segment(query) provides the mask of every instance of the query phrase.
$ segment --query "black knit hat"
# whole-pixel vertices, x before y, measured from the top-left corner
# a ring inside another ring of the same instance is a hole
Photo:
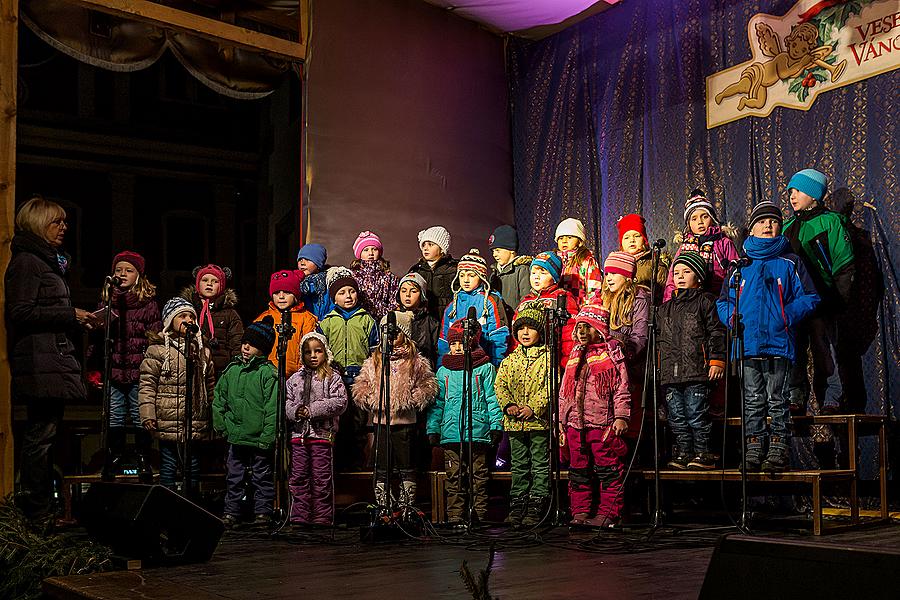
[[[700,253],[692,251],[680,253],[674,261],[673,266],[679,264],[683,264],[685,265],[697,274],[698,282],[703,283],[707,277],[708,271],[707,263]]]
[[[498,248],[509,250],[514,252],[518,252],[518,239],[516,229],[508,225],[501,225],[495,229],[489,240],[489,247],[491,250]]]
[[[779,225],[783,225],[783,214],[780,208],[770,201],[763,201],[756,205],[751,211],[749,219],[748,228],[752,228],[755,223],[760,220],[766,218],[772,218],[778,221]]]
[[[268,356],[271,352],[276,340],[276,333],[273,326],[275,320],[269,315],[265,315],[261,321],[251,323],[244,331],[241,341],[244,343],[248,343],[259,350],[264,356]]]

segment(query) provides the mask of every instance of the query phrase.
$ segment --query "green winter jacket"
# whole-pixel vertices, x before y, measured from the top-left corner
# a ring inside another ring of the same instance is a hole
[[[378,346],[378,328],[373,317],[361,307],[346,311],[337,306],[325,316],[319,323],[319,327],[328,340],[328,344],[334,355],[334,359],[341,367],[361,367],[366,359],[371,353],[371,349]]]
[[[847,303],[854,274],[854,254],[845,216],[819,205],[811,209],[795,213],[784,225],[783,234],[790,242],[792,249],[803,261],[812,279],[817,291],[824,301]]]
[[[526,347],[519,345],[510,355],[503,360],[497,373],[494,386],[499,405],[504,415],[504,431],[537,431],[549,429],[548,412],[550,392],[548,386],[549,351],[545,345]],[[509,416],[506,412],[506,408],[511,405],[528,406],[534,411],[534,415],[526,421]]]
[[[427,411],[427,434],[440,434],[442,444],[457,443],[470,439],[467,433],[468,422],[460,423],[462,404],[462,389],[465,371],[448,369],[442,366],[438,370],[436,377],[438,381],[438,394],[435,402]],[[489,361],[475,368],[472,373],[473,402],[472,421],[472,442],[490,443],[490,430],[501,431],[503,427],[503,418],[494,390],[495,368]]]
[[[235,445],[266,449],[272,448],[275,439],[277,400],[277,369],[265,356],[255,356],[245,363],[241,357],[234,358],[226,368],[215,387],[212,409],[214,430],[224,435],[228,442]]]

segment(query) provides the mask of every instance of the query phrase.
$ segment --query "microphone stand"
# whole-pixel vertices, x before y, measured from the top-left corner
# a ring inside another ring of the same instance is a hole
[[[648,329],[647,358],[645,368],[641,402],[642,413],[646,411],[648,391],[652,396],[653,448],[654,476],[654,509],[647,537],[651,537],[659,529],[663,526],[664,516],[661,504],[660,454],[659,433],[658,388],[658,366],[656,360],[657,330],[657,318],[658,308],[656,302],[656,290],[657,284],[656,275],[660,258],[661,248],[655,245],[652,247],[651,264],[650,293],[650,305]]]
[[[276,417],[274,469],[274,481],[275,495],[273,505],[273,517],[275,523],[281,523],[289,517],[286,505],[289,494],[285,491],[287,458],[286,429],[286,417],[284,411],[286,403],[286,358],[288,345],[296,331],[292,323],[292,314],[289,308],[281,311],[281,322],[275,327],[278,337],[276,356],[278,363],[277,404]]]
[[[382,338],[382,357],[380,375],[381,382],[377,415],[384,422],[375,424],[374,451],[373,486],[376,503],[376,510],[373,516],[373,526],[377,524],[379,515],[385,512],[389,515],[393,515],[393,498],[391,490],[392,464],[391,421],[390,392],[390,364],[393,347],[393,333],[390,324],[386,323],[382,328],[381,334]],[[377,489],[378,485],[378,472],[380,440],[382,436],[385,436],[386,467],[384,480],[385,498],[385,504],[381,504],[378,499]]]
[[[729,285],[735,294],[735,309],[733,315],[733,332],[731,340],[735,347],[736,363],[732,358],[732,352],[728,356],[730,361],[725,391],[727,396],[729,378],[736,378],[740,387],[741,433],[741,514],[737,526],[740,531],[746,534],[750,533],[749,525],[750,519],[748,509],[747,474],[747,458],[746,400],[744,385],[744,363],[745,359],[744,336],[744,329],[740,305],[742,274],[742,265],[736,264]]]
[[[110,444],[109,436],[111,413],[111,357],[113,341],[111,337],[112,289],[110,278],[107,277],[104,283],[107,298],[104,308],[104,345],[103,366],[101,440],[101,444],[104,455],[104,464],[101,474],[101,480],[106,482],[115,480],[114,461]]]
[[[195,334],[186,329],[185,338],[185,352],[186,366],[185,377],[186,381],[185,400],[185,433],[183,443],[183,494],[187,499],[192,497],[192,450],[193,416],[194,374],[195,369],[193,347],[196,340]]]
[[[466,530],[471,531],[474,520],[474,473],[473,464],[474,460],[473,425],[473,403],[472,384],[473,370],[470,344],[472,337],[472,319],[467,317],[464,322],[463,340],[464,350],[464,368],[462,404],[468,435],[467,444],[461,436],[460,443],[460,464],[466,464],[467,476],[467,490],[468,502]],[[468,448],[468,461],[464,460],[466,444]]]
[[[570,316],[566,310],[558,304],[556,308],[545,307],[545,339],[547,340],[549,365],[548,370],[549,406],[549,422],[551,435],[549,435],[551,483],[552,488],[551,497],[553,516],[552,525],[564,525],[564,515],[560,500],[559,483],[561,479],[561,468],[559,454],[560,449],[559,436],[561,431],[559,410],[560,376],[561,343],[560,338],[562,328]]]

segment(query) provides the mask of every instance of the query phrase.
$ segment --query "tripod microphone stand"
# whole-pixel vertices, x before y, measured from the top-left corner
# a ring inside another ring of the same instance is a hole
[[[549,438],[550,449],[550,457],[552,517],[551,524],[556,526],[565,524],[565,517],[560,496],[559,485],[561,480],[560,449],[559,436],[562,430],[559,412],[561,341],[560,336],[563,327],[570,317],[565,306],[565,297],[561,294],[557,298],[556,307],[544,307],[545,317],[544,334],[548,348],[548,357],[549,361],[547,383],[549,390],[549,422],[551,434]]]
[[[657,274],[661,251],[665,241],[661,240],[653,245],[651,259],[650,300],[650,310],[648,328],[648,338],[645,369],[641,403],[642,411],[646,411],[648,391],[652,396],[653,448],[654,476],[654,509],[647,537],[652,537],[655,532],[663,526],[664,516],[662,508],[660,468],[660,446],[658,390],[658,366],[656,362],[657,330],[657,317],[658,309],[656,301]]]
[[[185,378],[186,385],[185,392],[185,433],[183,443],[183,496],[190,499],[192,495],[193,476],[192,467],[193,406],[195,361],[194,356],[194,345],[196,341],[196,335],[199,330],[195,324],[185,324],[185,357],[186,361]]]
[[[278,337],[276,355],[278,363],[277,403],[276,418],[274,470],[274,482],[275,494],[273,506],[273,519],[276,524],[284,523],[289,516],[287,508],[289,493],[286,488],[287,479],[286,474],[288,460],[285,407],[286,403],[286,360],[288,344],[296,332],[295,328],[292,323],[292,314],[290,309],[281,310],[281,322],[275,327]]]
[[[381,359],[379,402],[375,425],[374,450],[373,488],[376,504],[372,519],[372,527],[382,522],[381,517],[386,514],[391,518],[394,513],[394,504],[391,484],[393,460],[393,453],[391,435],[391,399],[390,395],[391,355],[393,351],[393,342],[397,329],[395,312],[388,312],[387,321],[381,331]],[[385,456],[384,494],[384,503],[379,499],[378,488],[378,467],[382,436],[384,440]]]
[[[733,325],[730,340],[728,358],[729,362],[725,385],[725,392],[727,397],[729,380],[736,378],[740,389],[741,441],[741,514],[736,526],[742,533],[750,534],[749,524],[750,520],[748,508],[747,475],[747,460],[746,397],[744,387],[744,363],[745,359],[744,344],[744,330],[742,316],[740,309],[740,303],[743,262],[735,261],[733,273],[729,281],[729,288],[734,291],[735,305],[733,316]],[[733,343],[733,352],[731,347]]]
[[[102,396],[103,395],[101,431],[101,443],[104,455],[104,464],[101,474],[101,481],[111,481],[115,480],[114,465],[114,460],[110,443],[111,395],[111,387],[112,351],[113,341],[111,337],[112,293],[112,283],[118,279],[113,276],[106,278],[104,283],[106,294],[106,300],[104,308],[104,342]]]
[[[474,450],[473,433],[474,429],[473,416],[473,400],[472,381],[473,377],[472,354],[470,345],[473,338],[473,330],[476,319],[475,308],[470,306],[464,322],[463,335],[464,357],[464,370],[462,396],[462,408],[464,412],[464,418],[460,421],[466,423],[467,436],[460,436],[460,464],[466,464],[468,507],[467,505],[466,531],[470,532],[473,526],[475,517],[474,503],[475,499],[473,461],[474,463]],[[468,450],[468,460],[464,460],[466,446]]]

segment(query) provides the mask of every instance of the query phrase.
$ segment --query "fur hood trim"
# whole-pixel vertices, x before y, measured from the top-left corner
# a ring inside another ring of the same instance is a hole
[[[235,290],[231,288],[226,288],[223,294],[214,301],[212,310],[219,310],[236,307],[238,303],[238,297]],[[199,304],[202,302],[194,287],[195,286],[187,286],[181,290],[180,296],[194,304]]]

